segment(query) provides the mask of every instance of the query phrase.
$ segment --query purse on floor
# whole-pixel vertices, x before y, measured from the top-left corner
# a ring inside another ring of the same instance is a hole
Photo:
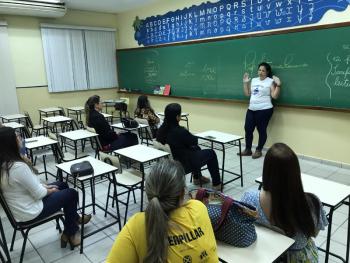
[[[192,199],[196,199],[203,202],[207,206],[209,215],[214,231],[216,239],[237,247],[246,247],[254,243],[257,238],[254,222],[257,220],[258,214],[255,207],[245,203],[237,201],[228,196],[225,195],[220,192],[208,189],[200,188],[189,192]]]
[[[70,170],[72,176],[77,177],[89,175],[93,175],[94,174],[94,170],[90,162],[88,161],[81,161],[83,162],[76,163],[71,165]]]

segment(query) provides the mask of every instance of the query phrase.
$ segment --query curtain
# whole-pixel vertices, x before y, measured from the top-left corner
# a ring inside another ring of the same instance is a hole
[[[115,41],[115,31],[106,29],[93,29],[77,27],[65,28],[62,26],[42,26],[41,28],[46,70],[49,92],[59,92],[79,90],[106,88],[112,88],[117,86],[117,76],[115,50],[116,50]]]

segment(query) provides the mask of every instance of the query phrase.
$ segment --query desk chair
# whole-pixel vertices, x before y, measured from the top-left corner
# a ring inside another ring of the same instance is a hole
[[[123,117],[130,117],[129,112],[127,110],[127,104],[124,102],[119,102],[117,103],[116,103],[114,107],[117,113],[119,113],[119,117],[120,121]]]
[[[142,143],[143,145],[145,140],[148,147],[149,144],[153,145],[153,138],[151,129],[149,125],[148,120],[140,118],[135,118],[135,120],[140,124],[144,124],[149,126],[144,128],[139,128],[138,131],[139,137],[141,141],[141,145]],[[149,143],[150,142],[152,143]]]
[[[7,243],[3,227],[1,220],[1,217],[0,219],[0,261],[6,263],[11,263],[11,258],[8,250]]]
[[[106,153],[110,153],[114,150],[107,150],[103,148],[100,142],[98,137],[96,137],[96,139],[97,145],[95,146],[91,140],[92,146],[92,148],[95,149],[95,158],[98,157],[99,157],[99,153],[101,152]],[[87,126],[86,129],[91,132],[96,133],[96,130],[94,128],[90,127]]]
[[[118,168],[118,173],[116,177],[117,185],[127,189],[125,191],[117,194],[117,196],[127,193],[127,198],[126,202],[121,201],[118,197],[117,201],[121,203],[126,206],[125,213],[124,222],[124,226],[127,220],[127,216],[128,208],[130,197],[130,192],[133,192],[134,204],[136,201],[134,190],[140,189],[142,180],[141,172],[134,169],[123,170],[119,160],[119,157],[110,155],[102,152],[100,152],[99,157],[100,160],[105,162]],[[108,206],[109,198],[112,198],[112,208],[114,205],[115,197],[116,193],[110,194],[111,180],[108,187],[107,199],[106,204],[106,211]]]
[[[2,193],[0,191],[0,201],[1,205],[7,216],[14,230],[11,243],[10,251],[13,251],[13,248],[16,235],[17,231],[20,231],[22,235],[24,240],[23,241],[20,258],[20,263],[24,262],[23,261],[24,254],[29,232],[32,228],[39,226],[48,222],[52,220],[56,220],[56,229],[58,229],[60,234],[62,232],[61,228],[59,224],[59,220],[60,218],[63,222],[63,217],[64,213],[61,211],[59,211],[47,217],[34,222],[29,224],[24,223],[16,221]]]

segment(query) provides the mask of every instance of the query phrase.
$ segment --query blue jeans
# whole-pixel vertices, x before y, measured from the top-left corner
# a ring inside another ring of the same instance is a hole
[[[258,145],[256,149],[257,150],[261,151],[263,148],[266,142],[267,138],[267,132],[266,132],[268,124],[272,116],[273,112],[273,108],[270,109],[254,111],[248,109],[246,114],[245,125],[245,135],[246,149],[251,150],[252,146],[253,137],[253,133],[256,127],[258,131],[259,135]]]
[[[63,182],[55,182],[48,185],[56,185],[60,191],[52,193],[46,196],[42,199],[43,205],[43,209],[41,213],[34,219],[27,222],[29,223],[34,222],[38,220],[49,216],[53,214],[62,209],[63,209],[65,218],[64,223],[64,231],[63,231],[66,235],[71,236],[75,234],[79,229],[77,222],[79,216],[77,213],[78,196],[78,192],[74,189],[69,188],[67,183]]]

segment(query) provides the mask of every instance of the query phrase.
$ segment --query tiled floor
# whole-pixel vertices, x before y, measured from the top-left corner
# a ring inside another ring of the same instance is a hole
[[[79,248],[72,251],[68,248],[60,249],[60,236],[53,223],[48,223],[32,230],[29,235],[29,239],[26,248],[24,262],[73,262],[77,263],[94,262],[104,262],[108,253],[119,230],[117,225],[106,229],[99,233],[85,239],[84,253],[79,255]],[[224,193],[239,199],[245,190],[258,187],[254,180],[261,175],[262,170],[263,158],[255,160],[249,157],[243,157],[244,187],[241,187],[239,180],[225,186]],[[350,170],[340,168],[323,164],[319,162],[301,159],[300,161],[302,172],[315,176],[350,185]],[[345,257],[345,248],[347,225],[347,218],[348,208],[343,206],[334,213],[332,233],[331,250]],[[226,154],[226,168],[233,171],[239,172],[239,160],[236,154],[236,148],[230,148]],[[97,214],[93,216],[92,222],[85,226],[87,232],[108,221],[109,217],[105,218],[101,212],[97,209]],[[96,186],[96,200],[102,205],[106,203],[107,183],[101,183]],[[23,239],[18,232],[14,250],[11,254],[13,262],[18,262]],[[8,244],[12,234],[12,228],[2,210],[1,217],[5,231]],[[129,216],[139,211],[140,193],[136,191],[137,202],[135,205],[131,200],[129,207]],[[325,247],[326,231],[321,231],[316,239],[317,246]],[[48,158],[48,169],[55,174],[56,170],[52,156]],[[123,221],[125,207],[120,204],[120,210]],[[320,262],[324,262],[324,254],[320,251]],[[188,190],[193,188],[188,175]],[[39,159],[37,166],[42,171],[42,164]],[[331,257],[329,262],[341,262]],[[219,163],[221,164],[221,152],[218,152]],[[86,152],[93,156],[92,148]],[[49,176],[49,182],[54,181],[54,178]],[[45,181],[44,175],[40,175],[41,179]],[[110,207],[111,210],[115,209]]]

